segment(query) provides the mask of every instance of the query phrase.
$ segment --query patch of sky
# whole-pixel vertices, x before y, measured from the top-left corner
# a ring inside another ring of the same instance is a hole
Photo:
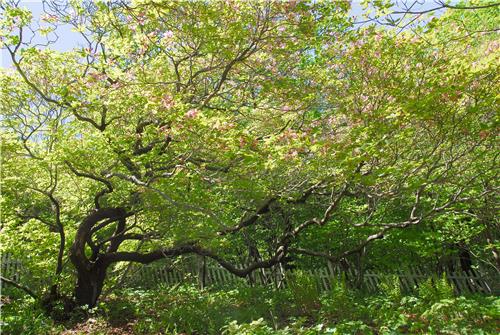
[[[50,23],[50,17],[54,12],[54,4],[60,7],[64,7],[70,2],[66,0],[20,0],[19,5],[30,10],[33,16],[31,28],[32,31],[27,33],[24,39],[32,46],[34,45],[40,48],[49,48],[60,51],[67,51],[81,47],[87,47],[88,44],[84,37],[69,24],[56,24]],[[435,16],[441,15],[444,11],[443,4],[443,0],[394,0],[388,11],[397,12],[394,14],[377,16],[374,6],[374,2],[387,2],[385,1],[363,1],[353,0],[351,3],[350,15],[355,26],[364,26],[372,24],[391,29],[391,23],[396,25],[400,29],[409,29],[414,26],[425,24],[426,20],[420,20],[422,15],[431,13]],[[7,50],[2,48],[0,56],[0,66],[7,68],[12,67],[12,61]],[[50,31],[46,34],[40,34],[40,29]],[[447,1],[448,4],[454,4],[459,3],[456,1]],[[414,14],[404,14],[411,11]]]

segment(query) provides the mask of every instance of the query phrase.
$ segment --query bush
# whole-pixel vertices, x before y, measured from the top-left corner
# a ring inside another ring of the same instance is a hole
[[[418,294],[421,299],[428,303],[436,302],[443,299],[449,299],[453,298],[454,294],[454,289],[452,285],[448,281],[444,273],[441,278],[429,278],[425,281],[419,284],[418,290]]]
[[[307,273],[299,270],[289,274],[287,278],[287,284],[293,298],[293,302],[299,312],[305,315],[309,315],[319,308],[320,304],[320,292],[314,277]]]
[[[8,296],[4,295],[2,298],[1,327],[2,333],[16,335],[28,335],[51,334],[56,334],[62,331],[62,327],[56,325],[51,318],[47,317],[38,302],[36,302],[32,297],[16,296]]]
[[[233,321],[228,324],[222,328],[222,334],[225,335],[266,335],[277,334],[274,330],[267,325],[263,318],[257,320],[250,323],[238,324],[238,321]]]
[[[397,275],[393,275],[391,276],[387,276],[383,277],[378,286],[382,294],[383,294],[387,297],[393,301],[398,301],[401,299],[402,295],[400,281],[398,276]]]
[[[143,292],[139,291],[128,291],[129,298],[134,300],[135,315],[139,321],[134,327],[137,332],[142,333],[167,332],[180,332],[210,334],[219,334],[222,327],[234,320],[243,323],[248,323],[263,317],[274,322],[280,317],[276,308],[277,302],[282,296],[278,291],[275,295],[271,290],[263,288],[242,288],[227,290],[199,290],[195,286],[183,285],[173,288],[160,288],[154,291]]]
[[[345,278],[343,277],[335,281],[333,281],[331,291],[323,295],[320,314],[321,318],[330,321],[336,321],[354,317],[357,313],[357,309],[355,305],[355,301],[354,292],[350,291],[347,287]]]
[[[12,296],[3,298],[2,319],[4,323],[3,330],[5,334],[61,334],[66,328],[77,334],[109,334],[113,333],[142,334],[211,334],[242,335],[259,334],[263,335],[376,334],[496,334],[500,317],[500,297],[471,296],[449,297],[450,291],[444,282],[428,281],[421,288],[420,296],[403,296],[399,297],[394,278],[388,278],[388,284],[381,294],[367,296],[347,288],[343,280],[338,280],[330,291],[319,297],[322,306],[313,306],[305,313],[297,314],[297,308],[290,308],[293,304],[304,306],[308,301],[304,295],[311,288],[306,286],[305,290],[290,287],[279,291],[262,287],[239,287],[223,290],[199,290],[194,286],[162,287],[152,290],[124,290],[109,297],[92,310],[77,310],[70,321],[59,325],[46,316],[40,306],[31,298]],[[295,302],[296,297],[303,300],[299,303]],[[79,317],[87,317],[83,322]],[[305,283],[311,283],[306,278]]]
[[[500,313],[499,309],[500,299],[490,297],[486,298],[482,297],[476,297],[476,299],[472,299],[461,296],[457,298],[443,299],[433,304],[422,313],[422,318],[427,321],[431,330],[438,330],[444,333],[473,334],[480,334],[480,330],[494,333],[497,328],[500,317]]]

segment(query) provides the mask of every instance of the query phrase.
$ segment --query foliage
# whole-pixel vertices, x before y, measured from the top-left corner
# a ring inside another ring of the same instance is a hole
[[[60,333],[65,329],[102,334],[121,331],[136,334],[180,334],[184,333],[246,335],[254,334],[301,335],[332,334],[392,334],[397,333],[424,334],[496,334],[500,312],[500,301],[498,297],[468,296],[438,299],[431,301],[414,296],[402,296],[396,300],[394,295],[366,295],[360,292],[337,288],[335,292],[328,292],[321,296],[321,306],[297,315],[297,310],[285,307],[294,303],[292,292],[273,291],[261,288],[241,288],[229,290],[199,290],[192,286],[181,286],[173,288],[162,287],[146,291],[128,289],[108,298],[92,310],[76,312],[71,320],[57,325],[47,317],[33,299],[23,299],[19,297],[5,303],[2,312],[5,333],[22,334]],[[87,318],[82,318],[80,313],[86,313]]]
[[[333,286],[330,291],[324,296],[321,302],[321,311],[320,313],[321,317],[327,320],[342,320],[351,318],[355,316],[357,308],[356,297],[351,290],[347,289],[345,277],[343,277],[333,282]]]
[[[133,327],[137,332],[271,332],[283,325],[283,332],[317,331],[309,325],[319,321],[318,331],[345,332],[435,332],[440,327],[467,332],[482,305],[455,296],[445,278],[428,280],[419,287],[418,297],[403,297],[395,277],[382,283],[383,297],[366,297],[350,291],[342,280],[324,297],[306,272],[325,260],[343,269],[396,269],[404,265],[426,264],[430,269],[476,271],[479,263],[498,275],[500,256],[498,249],[498,97],[499,87],[497,22],[500,14],[498,3],[463,7],[443,4],[440,17],[413,16],[416,25],[395,28],[391,0],[365,3],[379,17],[389,15],[393,28],[353,23],[349,1],[54,1],[44,1],[45,16],[37,18],[17,1],[0,1],[0,43],[13,65],[0,71],[2,228],[0,250],[22,261],[32,276],[25,284],[34,287],[41,301],[19,303],[36,316],[42,303],[55,320],[97,314],[105,324],[124,316],[139,320]],[[173,263],[188,254],[217,263],[243,280],[265,268],[297,267],[284,291],[231,287],[221,291],[198,291],[187,285],[148,292],[118,291],[130,263],[146,264],[166,258]],[[69,26],[84,43],[64,52],[51,48],[50,34]],[[15,317],[15,307],[7,307],[8,327],[21,328],[21,321],[29,321],[28,332],[53,325],[23,312]],[[477,325],[491,331],[490,312]]]
[[[1,308],[2,310],[0,324],[1,324],[0,328],[3,333],[15,335],[22,335],[55,334],[61,332],[63,328],[55,324],[54,321],[45,314],[42,306],[32,298],[20,296],[14,292],[9,292],[8,290],[2,289]]]
[[[134,327],[138,332],[151,333],[164,331],[179,332],[195,332],[203,330],[204,332],[216,334],[225,324],[232,320],[238,320],[242,322],[249,322],[263,316],[271,320],[273,313],[279,313],[279,309],[271,310],[273,304],[272,300],[280,300],[280,293],[264,289],[254,288],[254,289],[242,287],[238,289],[231,289],[212,291],[201,291],[191,286],[180,286],[171,288],[160,288],[158,292],[162,292],[159,299],[157,292],[124,292],[131,300],[128,305],[133,308],[135,316],[139,321]],[[113,307],[108,307],[109,310],[118,310]]]
[[[320,302],[319,301],[320,294],[318,286],[315,277],[310,274],[306,272],[300,271],[296,271],[288,275],[287,280],[287,284],[291,293],[292,298],[294,303],[297,307],[299,311],[302,315],[307,315],[307,313],[313,310],[318,308]]]
[[[380,281],[379,288],[382,293],[391,299],[396,301],[400,299],[402,294],[401,290],[401,286],[399,278],[396,274],[391,276],[387,276]]]
[[[418,290],[419,297],[425,301],[429,302],[433,302],[445,299],[449,299],[453,298],[454,294],[454,289],[452,285],[448,281],[444,273],[440,278],[429,278],[423,282],[419,285]]]

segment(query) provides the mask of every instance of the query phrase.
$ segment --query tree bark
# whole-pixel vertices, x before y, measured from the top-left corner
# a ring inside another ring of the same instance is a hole
[[[77,282],[74,290],[74,294],[77,305],[82,306],[87,306],[91,308],[95,307],[97,300],[101,293],[106,275],[106,271],[110,263],[105,261],[102,255],[97,254],[90,261],[85,253],[85,245],[91,239],[92,229],[99,221],[108,219],[114,221],[122,220],[126,215],[125,210],[120,208],[101,208],[93,211],[85,218],[78,228],[70,253],[70,259],[77,272]]]
[[[96,262],[94,266],[89,269],[77,269],[77,281],[74,292],[75,298],[77,305],[82,306],[87,306],[91,308],[95,307],[98,299],[102,291],[106,274],[107,267],[101,262]]]

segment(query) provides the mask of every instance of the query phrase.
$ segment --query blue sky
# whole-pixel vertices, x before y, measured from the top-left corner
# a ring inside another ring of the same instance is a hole
[[[49,47],[61,51],[69,50],[82,44],[83,39],[78,33],[71,31],[71,28],[68,24],[57,28],[55,32],[60,37]],[[413,10],[423,10],[433,8],[437,6],[434,0],[397,0],[397,7],[401,9],[404,4],[408,6],[414,3]],[[41,0],[22,0],[21,5],[31,10],[33,14],[34,22],[38,21],[44,12],[43,4]],[[0,67],[8,67],[12,64],[9,56],[6,50],[2,49],[0,56]],[[352,14],[350,15],[356,16],[360,15],[362,11],[360,1],[352,0]],[[46,39],[35,36],[34,43],[45,43]],[[53,34],[48,34],[50,39],[55,39]]]

